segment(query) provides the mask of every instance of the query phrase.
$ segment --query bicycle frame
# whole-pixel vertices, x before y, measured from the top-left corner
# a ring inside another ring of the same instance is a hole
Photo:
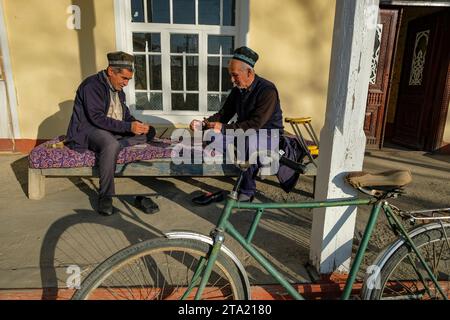
[[[227,233],[233,237],[262,267],[284,287],[291,296],[295,299],[303,300],[304,298],[283,276],[251,243],[256,230],[265,209],[305,208],[305,209],[331,207],[358,206],[371,205],[372,209],[360,244],[348,276],[341,299],[344,300],[349,298],[370,239],[376,224],[380,210],[382,209],[387,218],[392,230],[403,237],[417,256],[432,280],[445,299],[447,298],[434,275],[401,223],[395,216],[395,214],[387,201],[373,198],[369,199],[362,199],[356,198],[341,200],[314,201],[299,203],[262,203],[258,204],[250,203],[242,203],[237,201],[235,195],[232,194],[228,199],[223,210],[215,229],[212,231],[213,245],[206,262],[202,261],[196,270],[193,278],[186,294],[191,291],[198,283],[199,287],[196,293],[195,299],[199,299],[205,287],[210,276],[224,239],[224,235]],[[255,216],[245,237],[235,229],[229,220],[233,209],[252,209],[256,210]],[[418,270],[416,270],[418,275],[428,290],[422,276]],[[239,180],[237,186],[240,184]]]

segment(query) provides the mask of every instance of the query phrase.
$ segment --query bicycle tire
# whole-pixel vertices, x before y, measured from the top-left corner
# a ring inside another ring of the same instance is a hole
[[[363,298],[376,300],[383,299],[391,300],[410,299],[418,299],[423,300],[443,298],[437,287],[432,281],[425,269],[407,243],[403,241],[400,246],[392,246],[386,249],[389,252],[383,252],[380,256],[389,257],[380,263],[375,265],[378,269],[378,274],[372,278],[372,282],[365,279],[362,294]],[[450,237],[450,224],[444,224],[444,230],[439,223],[433,223],[423,227],[418,227],[424,229],[412,237],[413,242],[418,249],[433,272],[448,299],[450,293],[450,248],[448,243],[446,237]],[[415,267],[424,278],[421,280],[414,268]],[[423,283],[429,287],[428,291]]]
[[[94,299],[108,300],[112,299],[151,300],[180,299],[184,293],[193,274],[199,258],[207,255],[212,246],[194,239],[176,239],[158,238],[145,241],[128,247],[116,253],[103,262],[88,275],[71,299],[76,300],[85,300]],[[206,287],[202,295],[201,299],[224,299],[241,300],[246,299],[241,278],[237,268],[231,259],[220,253],[216,261]],[[188,295],[187,299],[194,299],[196,288]]]

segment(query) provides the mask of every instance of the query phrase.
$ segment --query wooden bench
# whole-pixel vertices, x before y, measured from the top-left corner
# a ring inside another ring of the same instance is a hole
[[[123,164],[118,164],[116,168],[115,177],[122,177],[148,176],[157,177],[178,177],[187,176],[192,177],[213,176],[238,176],[240,171],[239,168],[231,164],[185,164],[175,165],[170,158],[162,159],[144,160]],[[29,199],[37,200],[42,199],[45,195],[45,187],[46,177],[98,177],[98,171],[97,167],[77,167],[73,168],[54,168],[42,169],[28,168],[28,195]]]

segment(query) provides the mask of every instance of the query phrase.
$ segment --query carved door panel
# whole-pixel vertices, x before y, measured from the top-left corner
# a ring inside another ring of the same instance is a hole
[[[398,101],[396,110],[393,142],[416,149],[433,151],[437,146],[439,138],[436,133],[441,125],[442,116],[448,111],[441,109],[442,100],[447,100],[446,108],[448,108],[448,87],[445,91],[445,83],[448,75],[449,59],[449,28],[450,10],[416,19],[409,23],[408,29]]]
[[[395,42],[397,22],[398,18],[398,11],[394,10],[380,9],[379,22],[377,26],[376,36],[374,48],[374,53],[372,59],[372,67],[369,85],[367,104],[365,117],[364,128],[366,136],[368,148],[377,148],[380,146],[383,127],[387,96],[389,87],[392,59]]]

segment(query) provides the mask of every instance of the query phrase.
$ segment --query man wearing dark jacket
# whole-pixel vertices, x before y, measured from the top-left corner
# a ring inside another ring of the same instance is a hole
[[[122,148],[129,146],[147,142],[147,139],[151,139],[149,131],[154,134],[154,129],[147,125],[142,123],[134,118],[126,105],[123,89],[133,77],[134,67],[134,56],[121,52],[107,53],[108,64],[107,69],[87,78],[82,82],[77,91],[72,115],[67,132],[66,145],[70,148],[82,153],[88,149],[94,151],[98,160],[100,183],[98,212],[103,215],[113,215],[112,197],[115,193],[114,176],[118,154]]]
[[[270,139],[270,133],[272,129],[278,130],[280,136],[283,132],[283,118],[277,89],[273,83],[257,75],[254,70],[254,66],[259,57],[257,53],[247,47],[240,47],[234,51],[233,57],[230,61],[228,68],[229,73],[234,86],[223,106],[218,112],[207,119],[203,122],[206,128],[212,129],[225,135],[227,129],[241,129],[245,131],[249,129],[253,129],[257,131],[266,128]],[[253,165],[245,172],[240,192],[239,201],[252,201],[256,188],[255,176],[258,170],[259,165]],[[190,126],[192,130],[196,130],[197,126],[198,120],[193,120]],[[237,122],[228,124],[235,114],[237,114]]]

